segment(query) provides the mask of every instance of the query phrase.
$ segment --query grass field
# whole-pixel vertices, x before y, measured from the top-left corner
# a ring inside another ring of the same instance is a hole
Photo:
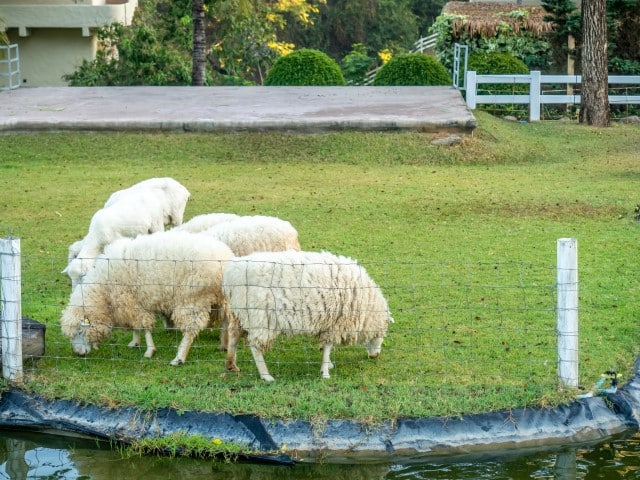
[[[204,134],[68,133],[0,136],[0,235],[21,238],[23,275],[23,314],[47,324],[45,358],[27,362],[26,388],[43,395],[114,406],[135,405],[148,409],[170,406],[178,409],[254,413],[269,417],[312,419],[347,418],[375,421],[388,418],[460,414],[535,405],[552,405],[571,397],[557,389],[555,339],[555,268],[557,238],[576,237],[579,245],[580,313],[580,382],[588,388],[610,367],[628,377],[638,352],[639,228],[634,209],[640,201],[640,126],[618,125],[599,130],[567,122],[509,123],[478,112],[478,130],[458,147],[431,146],[429,134],[350,132],[300,135],[283,133]],[[59,328],[60,313],[69,298],[69,279],[60,273],[65,266],[68,245],[85,235],[91,216],[114,191],[153,176],[173,176],[192,192],[185,218],[208,212],[275,215],[288,220],[298,229],[304,250],[324,249],[358,259],[384,291],[395,319],[379,359],[371,361],[362,347],[336,348],[331,380],[320,379],[320,353],[311,339],[298,338],[282,340],[265,356],[276,382],[261,383],[247,347],[239,349],[239,375],[225,372],[223,354],[216,351],[217,332],[204,332],[197,340],[184,367],[169,367],[180,335],[159,327],[153,334],[160,349],[152,360],[142,358],[143,350],[126,348],[130,332],[115,332],[109,342],[85,358],[76,358]]]

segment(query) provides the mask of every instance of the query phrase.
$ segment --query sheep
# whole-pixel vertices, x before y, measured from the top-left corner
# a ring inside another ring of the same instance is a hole
[[[75,353],[85,356],[110,334],[113,327],[127,328],[145,332],[147,347],[144,357],[151,357],[155,351],[151,330],[155,324],[157,315],[165,315],[184,334],[175,358],[169,364],[178,365],[184,363],[193,340],[209,324],[211,306],[222,303],[221,282],[224,263],[233,257],[233,253],[225,244],[203,236],[182,232],[167,231],[141,236],[134,239],[123,238],[107,246],[92,268],[71,294],[68,306],[62,311],[61,326],[63,334],[70,339]]]
[[[144,180],[128,188],[114,192],[110,196],[104,206],[107,207],[133,196],[150,192],[154,193],[161,205],[165,216],[164,221],[164,225],[180,226],[183,222],[184,210],[191,193],[184,186],[174,179],[169,177],[161,177]]]
[[[280,334],[316,336],[322,347],[321,373],[323,378],[330,378],[329,371],[333,366],[330,360],[331,347],[335,344],[365,343],[370,358],[375,358],[380,354],[383,339],[387,332],[388,324],[392,322],[387,303],[380,289],[357,262],[347,257],[334,255],[328,252],[260,252],[233,259],[227,264],[222,278],[223,308],[229,322],[226,368],[237,373],[236,350],[240,334],[245,334],[261,378],[266,381],[274,381],[267,368],[263,355]]]
[[[134,237],[138,235],[163,231],[165,226],[171,224],[178,225],[182,223],[184,210],[190,194],[188,190],[170,177],[145,180],[129,188],[112,193],[104,207],[96,212],[92,217],[87,235],[80,242],[81,248],[77,251],[78,241],[69,247],[69,263],[62,273],[66,273],[71,279],[73,288],[92,266],[97,256],[101,253],[106,245],[122,237]],[[76,257],[71,258],[74,252]]]
[[[236,216],[236,218],[218,217],[227,219],[200,233],[223,242],[229,246],[236,256],[242,256],[261,251],[270,251],[301,250],[297,231],[289,222],[276,217],[262,216]],[[227,336],[226,332],[227,322],[222,312],[216,309],[212,315],[212,322],[221,324],[220,350],[226,350],[227,344]],[[212,214],[216,215],[229,215],[227,214]]]
[[[230,213],[210,213],[208,214],[203,214],[195,216],[188,221],[172,229],[172,230],[183,231],[194,233],[198,233],[222,223],[240,218],[238,215]]]
[[[225,243],[230,247],[236,256],[242,256],[261,251],[270,251],[301,250],[297,231],[290,222],[274,217],[255,215],[257,216],[243,216],[220,223],[200,233],[212,237]]]

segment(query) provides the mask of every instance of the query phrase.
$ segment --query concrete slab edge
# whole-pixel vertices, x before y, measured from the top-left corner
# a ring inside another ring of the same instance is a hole
[[[358,131],[398,131],[403,130],[421,132],[453,132],[467,134],[472,133],[477,126],[475,119],[462,119],[458,121],[441,122],[425,120],[341,120],[307,120],[300,122],[285,120],[224,121],[202,119],[190,121],[154,121],[142,120],[98,121],[48,122],[0,121],[0,133],[22,133],[79,131],[92,132],[149,132],[194,133],[224,133],[262,131],[307,132]]]

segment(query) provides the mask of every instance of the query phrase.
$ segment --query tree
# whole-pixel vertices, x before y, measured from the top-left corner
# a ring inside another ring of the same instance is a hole
[[[192,86],[204,86],[206,79],[206,57],[207,49],[206,42],[205,9],[204,0],[192,0],[193,43],[192,64]]]
[[[610,112],[608,97],[608,66],[607,43],[606,10],[606,0],[589,0],[582,3],[583,15],[582,72],[582,97],[579,121],[586,124],[601,127],[609,126]]]

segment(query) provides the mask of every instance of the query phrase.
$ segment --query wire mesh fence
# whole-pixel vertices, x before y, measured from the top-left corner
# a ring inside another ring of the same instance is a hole
[[[379,359],[368,359],[366,350],[358,345],[335,346],[332,353],[331,382],[358,390],[358,394],[378,394],[388,389],[405,390],[409,396],[428,391],[430,402],[448,396],[460,398],[460,389],[469,397],[493,395],[492,391],[518,391],[534,397],[556,390],[558,365],[556,313],[556,267],[518,262],[467,262],[389,261],[362,264],[381,289],[395,322],[390,324]],[[25,382],[54,395],[83,395],[83,390],[99,388],[104,396],[116,395],[120,401],[138,403],[141,395],[152,405],[164,395],[175,393],[206,397],[211,391],[230,396],[261,382],[249,347],[241,342],[238,352],[239,373],[226,371],[225,352],[220,349],[221,324],[212,324],[199,333],[183,366],[170,366],[183,334],[159,314],[153,333],[156,350],[152,358],[146,358],[144,342],[131,348],[131,329],[115,326],[97,348],[85,356],[75,355],[71,340],[62,334],[60,320],[69,299],[71,287],[68,278],[60,273],[66,260],[42,256],[22,256],[22,314],[46,325],[45,352],[42,357],[25,359]],[[324,381],[320,376],[322,353],[316,340],[305,335],[279,336],[264,356],[277,382],[305,384]],[[145,285],[128,285],[126,289],[142,289]],[[153,283],[164,284],[159,277]]]

